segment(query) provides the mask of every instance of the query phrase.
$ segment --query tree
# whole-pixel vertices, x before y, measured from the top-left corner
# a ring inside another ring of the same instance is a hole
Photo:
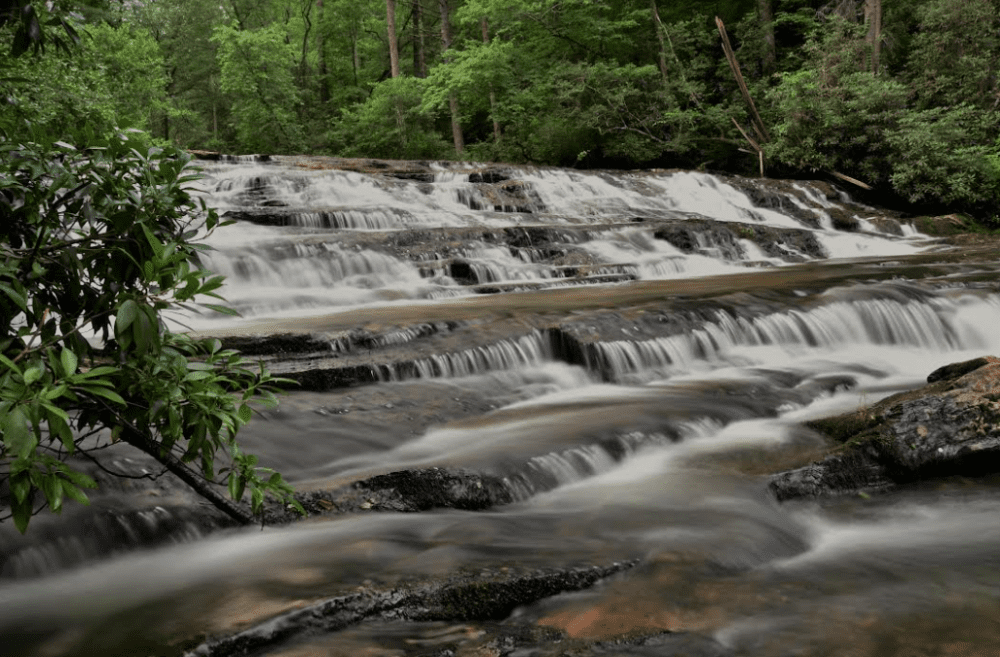
[[[464,152],[464,139],[457,97],[451,93],[449,100],[453,141],[454,148],[457,154],[460,155]],[[448,0],[439,0],[439,6],[441,17],[441,32],[443,52],[446,52],[452,45],[452,39],[450,19],[450,12]]]
[[[400,65],[398,39],[396,27],[396,7],[395,0],[386,0],[387,30],[387,35],[389,47],[390,61],[390,74],[392,78],[396,78],[400,76]]]
[[[87,503],[86,492],[95,482],[75,466],[74,458],[95,459],[94,451],[113,441],[122,441],[150,455],[229,515],[241,522],[252,522],[268,494],[301,509],[283,478],[239,450],[235,434],[251,417],[253,404],[275,404],[273,385],[281,381],[214,340],[198,340],[167,330],[164,313],[187,307],[201,295],[216,296],[223,279],[197,267],[197,254],[206,247],[193,241],[201,230],[212,231],[220,225],[217,214],[193,202],[186,186],[198,176],[188,168],[190,156],[176,149],[151,147],[147,134],[135,130],[119,131],[99,122],[91,126],[86,146],[60,141],[16,112],[0,113],[0,265],[0,502],[22,533],[33,515],[46,507],[58,513],[66,499]],[[233,502],[218,492],[213,483],[226,483]],[[15,57],[0,66],[0,79],[7,79],[5,69]],[[249,490],[250,510],[239,504]],[[225,307],[205,305],[217,311],[230,312]]]
[[[216,27],[212,39],[219,45],[218,56],[221,72],[221,89],[232,98],[232,116],[240,144],[246,149],[255,152],[298,151],[305,140],[296,111],[299,95],[293,75],[296,54],[280,24],[272,24],[256,30],[243,30],[234,25]],[[269,130],[261,130],[261,126],[268,126]]]

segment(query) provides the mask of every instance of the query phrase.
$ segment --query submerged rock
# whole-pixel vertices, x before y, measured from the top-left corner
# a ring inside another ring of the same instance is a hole
[[[192,657],[216,657],[258,654],[271,647],[284,645],[300,637],[332,632],[366,621],[389,620],[424,621],[493,621],[505,618],[517,607],[564,592],[588,588],[600,580],[632,568],[636,562],[616,562],[611,564],[558,569],[526,570],[511,568],[455,575],[451,577],[407,584],[389,589],[370,587],[348,595],[325,599],[276,617],[240,633],[204,642],[186,654]],[[510,637],[504,642],[512,648],[518,643]],[[545,638],[535,631],[534,641]],[[561,638],[557,633],[550,633],[557,642]],[[511,654],[508,650],[493,654]]]
[[[1000,359],[989,356],[943,367],[928,375],[928,385],[917,390],[895,395],[867,408],[843,415],[810,422],[810,426],[839,443],[835,451],[819,462],[774,476],[768,486],[779,500],[872,492],[932,478],[957,475],[980,476],[1000,471]]]

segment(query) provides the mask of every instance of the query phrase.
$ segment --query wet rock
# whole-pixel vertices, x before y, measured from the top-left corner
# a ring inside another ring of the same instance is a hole
[[[708,255],[717,255],[726,260],[734,261],[742,258],[745,253],[739,244],[737,235],[727,226],[705,222],[687,223],[663,226],[654,232],[654,237],[668,242],[684,253],[702,253]]]
[[[373,510],[416,512],[436,508],[453,508],[469,510],[479,510],[513,502],[513,495],[500,477],[464,471],[453,471],[440,468],[401,471],[377,476],[353,484],[353,489],[367,498],[368,503]]]
[[[386,174],[397,179],[427,183],[435,183],[435,175],[431,172],[398,171]]]
[[[939,368],[928,377],[929,385],[914,391],[898,394],[870,407],[839,416],[810,422],[809,426],[825,434],[839,444],[835,451],[818,463],[773,476],[768,486],[779,500],[872,492],[928,479],[949,476],[983,476],[1000,470],[1000,360],[991,356]]]
[[[510,180],[510,176],[508,172],[498,169],[484,169],[483,171],[470,173],[468,179],[470,183],[481,183],[494,184]]]
[[[230,336],[221,339],[224,349],[235,349],[248,356],[253,355],[281,355],[293,353],[307,353],[331,351],[331,341],[313,335],[303,334],[284,333],[280,334],[257,336]]]
[[[430,621],[437,620],[495,620],[505,618],[516,608],[560,593],[588,588],[601,580],[634,567],[635,562],[618,562],[588,567],[524,571],[506,567],[488,573],[461,574],[435,580],[417,582],[391,589],[367,588],[353,594],[329,598],[281,615],[237,634],[204,642],[186,654],[195,657],[227,657],[256,654],[266,649],[287,644],[303,636],[334,632],[363,621],[386,620]],[[512,637],[502,643],[512,648],[516,645]]]
[[[849,232],[857,232],[860,228],[860,223],[857,217],[847,211],[840,208],[829,208],[828,213],[831,218],[834,229]]]
[[[899,220],[889,217],[873,217],[867,220],[880,231],[892,235],[901,236],[904,234],[902,226]]]

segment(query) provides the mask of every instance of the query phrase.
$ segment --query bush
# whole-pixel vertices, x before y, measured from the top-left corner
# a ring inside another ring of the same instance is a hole
[[[89,477],[71,467],[66,458],[98,448],[95,437],[106,428],[112,441],[122,440],[149,454],[233,517],[248,523],[254,516],[219,495],[209,484],[220,476],[237,502],[249,488],[253,513],[260,512],[266,492],[291,502],[291,490],[276,473],[256,467],[256,458],[240,453],[235,440],[238,429],[250,419],[252,402],[275,403],[270,374],[212,340],[198,340],[166,330],[162,313],[188,305],[199,295],[215,296],[223,279],[193,266],[201,246],[193,242],[200,227],[210,231],[220,224],[216,214],[194,205],[185,185],[197,177],[187,168],[189,157],[178,150],[147,148],[148,138],[140,132],[118,133],[99,148],[78,149],[67,143],[42,144],[0,141],[0,285],[0,484],[18,530],[25,531],[31,516],[46,506],[57,513],[66,498],[86,503],[85,489],[96,485]],[[217,471],[215,459],[220,452],[227,462]]]

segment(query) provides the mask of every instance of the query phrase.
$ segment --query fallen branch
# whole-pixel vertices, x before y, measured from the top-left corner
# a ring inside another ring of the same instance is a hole
[[[835,171],[831,171],[830,174],[840,179],[860,187],[867,190],[871,190],[873,188],[865,183],[861,181],[841,173]]]

